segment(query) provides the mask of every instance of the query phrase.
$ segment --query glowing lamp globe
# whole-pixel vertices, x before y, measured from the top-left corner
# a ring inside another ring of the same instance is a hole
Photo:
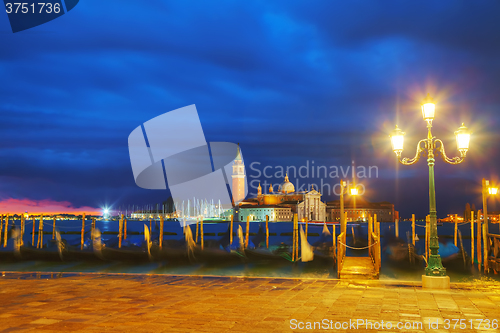
[[[489,190],[489,194],[494,195],[496,195],[498,191],[498,188],[494,188],[490,187],[487,189]]]
[[[423,119],[431,123],[435,116],[435,105],[432,98],[431,98],[429,94],[428,93],[426,97],[423,101],[421,106]]]
[[[354,195],[358,195],[358,189],[354,187],[350,189],[350,194],[354,196]]]
[[[397,154],[401,154],[403,150],[404,141],[404,137],[405,133],[399,129],[397,125],[396,126],[391,135],[390,135],[392,147],[393,151]]]
[[[455,132],[458,150],[462,152],[467,152],[469,148],[470,136],[471,134],[467,127],[466,128],[462,122],[462,126]]]

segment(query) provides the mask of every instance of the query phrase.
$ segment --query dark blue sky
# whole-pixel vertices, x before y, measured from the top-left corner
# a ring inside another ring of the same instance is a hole
[[[314,3],[301,1],[112,1],[83,0],[69,13],[47,24],[15,34],[11,32],[6,13],[0,16],[0,116],[0,198],[67,201],[76,206],[119,205],[157,203],[168,197],[168,192],[139,189],[134,183],[127,147],[127,136],[140,124],[162,113],[196,103],[207,140],[237,142],[241,144],[246,164],[259,161],[262,166],[302,166],[308,160],[316,165],[348,167],[353,159],[357,165],[378,167],[378,178],[363,179],[369,201],[392,201],[405,217],[412,213],[423,216],[428,208],[428,180],[425,159],[413,167],[398,166],[388,136],[396,123],[407,133],[404,156],[413,156],[417,140],[427,135],[420,113],[420,101],[428,91],[434,96],[437,106],[434,134],[445,141],[448,155],[457,155],[453,133],[463,121],[474,132],[467,160],[459,166],[448,166],[440,158],[436,165],[438,216],[462,212],[467,201],[480,207],[480,181],[482,177],[497,179],[499,158],[497,150],[500,97],[500,4],[492,1],[418,1],[411,4],[399,1],[319,1]],[[248,167],[247,176],[256,175]],[[333,184],[339,179],[324,179]]]

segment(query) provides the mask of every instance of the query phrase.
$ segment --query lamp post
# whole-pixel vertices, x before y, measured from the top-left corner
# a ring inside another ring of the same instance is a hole
[[[487,199],[488,195],[496,195],[498,191],[498,188],[490,186],[489,180],[485,180],[483,177],[482,182],[482,190],[483,210],[483,220],[486,226],[486,232],[488,232],[488,222],[487,203]]]
[[[344,209],[344,194],[348,194],[348,193],[353,196],[355,196],[359,194],[359,193],[358,189],[354,186],[350,186],[348,187],[345,181],[341,180],[340,183],[340,224],[341,228],[340,232],[344,234],[344,239],[343,240],[345,244],[346,230],[346,223]]]
[[[463,123],[461,127],[455,132],[457,147],[460,153],[460,157],[448,158],[446,154],[443,142],[439,139],[433,137],[431,132],[432,124],[435,114],[435,105],[429,93],[421,104],[422,115],[427,124],[428,133],[427,138],[419,141],[417,145],[417,150],[414,158],[401,158],[403,147],[405,133],[396,126],[391,136],[392,148],[400,163],[404,165],[411,165],[416,163],[422,155],[426,155],[429,171],[429,199],[430,221],[430,249],[431,253],[425,271],[426,276],[431,277],[446,277],[446,270],[442,265],[441,258],[438,252],[439,247],[437,231],[437,222],[435,192],[434,174],[435,154],[440,154],[442,158],[446,163],[453,164],[460,164],[464,159],[469,148],[470,133]],[[423,277],[424,285],[426,280]],[[449,276],[448,279],[448,288],[449,286]]]

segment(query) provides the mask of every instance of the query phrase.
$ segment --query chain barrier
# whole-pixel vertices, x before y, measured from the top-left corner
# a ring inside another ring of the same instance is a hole
[[[357,248],[349,246],[340,241],[339,242],[339,243],[348,248],[356,250],[360,250],[367,249],[379,243],[378,242],[378,241],[368,246],[360,248]]]

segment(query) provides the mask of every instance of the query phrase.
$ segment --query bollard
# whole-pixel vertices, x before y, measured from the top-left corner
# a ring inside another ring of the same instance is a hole
[[[412,243],[414,247],[415,245],[415,214],[412,214]]]
[[[249,241],[249,237],[250,215],[247,216],[246,227],[245,244],[245,248],[249,247],[248,246]]]
[[[269,248],[269,215],[266,215],[266,248]]]
[[[475,249],[474,246],[474,213],[475,212],[471,211],[471,256],[472,266],[474,263]]]

